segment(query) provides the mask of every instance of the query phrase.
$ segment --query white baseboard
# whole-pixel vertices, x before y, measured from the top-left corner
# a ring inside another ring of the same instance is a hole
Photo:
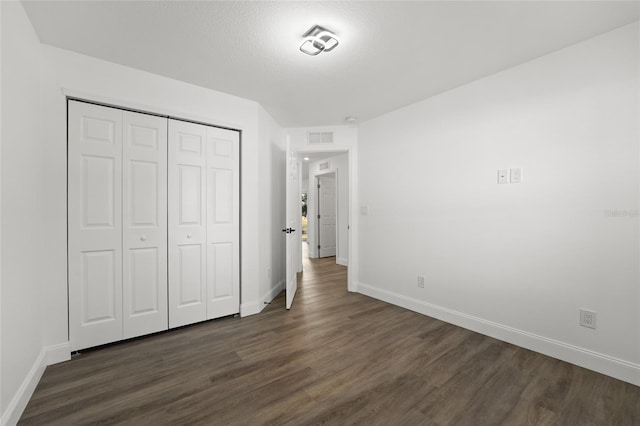
[[[282,280],[275,285],[271,290],[262,296],[261,301],[261,311],[276,297],[285,289],[285,282],[286,281]]]
[[[270,302],[283,290],[285,285],[284,281],[280,281],[265,294],[261,296],[259,300],[254,302],[244,303],[240,305],[240,316],[244,317],[257,314],[261,312],[267,305]]]
[[[336,264],[338,264],[344,266],[348,266],[348,260],[344,258],[336,258]]]
[[[527,349],[598,372],[635,385],[640,386],[640,365],[624,360],[535,334],[469,315],[413,298],[384,290],[359,282],[358,287],[358,292],[371,297],[453,324]]]
[[[0,424],[4,426],[12,426],[17,424],[46,368],[46,354],[43,349],[39,354],[28,374],[25,378],[20,387],[10,402],[2,416]]]
[[[254,302],[242,303],[241,302],[240,309],[240,317],[244,317],[257,314],[261,311],[261,309],[259,301],[252,301]]]
[[[71,359],[71,347],[69,342],[63,343],[46,347],[44,349],[46,356],[46,364],[51,365],[62,362],[67,361]]]

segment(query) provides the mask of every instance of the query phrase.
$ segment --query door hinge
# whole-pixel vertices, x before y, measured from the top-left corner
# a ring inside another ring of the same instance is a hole
[[[318,183],[317,188],[320,189],[320,184],[319,185]]]
[[[318,214],[317,217],[319,220],[321,216]]]
[[[317,247],[319,251],[321,248],[321,246],[319,245]]]

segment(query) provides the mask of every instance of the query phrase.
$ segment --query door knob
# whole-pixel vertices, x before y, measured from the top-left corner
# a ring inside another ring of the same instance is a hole
[[[147,238],[146,236],[142,236],[141,235],[140,240],[144,242],[145,240],[146,242]]]
[[[189,239],[193,238],[192,237],[192,234],[188,234],[185,236]]]

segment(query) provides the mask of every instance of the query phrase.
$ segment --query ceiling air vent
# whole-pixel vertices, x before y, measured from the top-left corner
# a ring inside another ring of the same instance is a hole
[[[329,169],[329,163],[327,160],[326,162],[320,163],[319,166],[319,170],[325,170]]]
[[[333,143],[333,132],[308,132],[308,144],[328,144]]]

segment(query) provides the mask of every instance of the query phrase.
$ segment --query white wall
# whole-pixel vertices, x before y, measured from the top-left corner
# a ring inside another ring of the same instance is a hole
[[[282,129],[263,108],[259,106],[259,146],[260,150],[259,175],[259,181],[263,189],[259,193],[258,208],[250,213],[259,219],[259,232],[257,240],[260,255],[258,272],[259,284],[259,304],[258,309],[262,310],[267,304],[284,289],[285,277],[285,240],[284,235],[281,231],[285,223],[285,158],[284,137]]]
[[[370,207],[368,216],[360,216],[359,291],[633,382],[640,385],[639,204],[639,110],[638,27],[636,23],[361,124],[359,136],[359,205]],[[523,167],[522,184],[497,185],[497,168]],[[597,311],[597,330],[578,326],[581,307]],[[607,209],[632,212],[624,217],[607,216]],[[417,288],[417,275],[426,276],[426,289]]]
[[[342,155],[330,157],[326,159],[309,163],[309,185],[307,202],[308,208],[308,230],[309,256],[313,258],[320,256],[317,249],[318,241],[318,224],[317,219],[318,209],[317,202],[318,198],[317,183],[316,176],[323,174],[335,172],[337,177],[337,220],[336,263],[347,266],[348,262],[349,191],[349,158],[347,153]],[[329,169],[320,171],[319,165],[324,162],[329,162]]]
[[[44,164],[43,144],[40,135],[39,117],[40,101],[39,85],[40,73],[40,52],[39,42],[20,3],[16,2],[1,2],[1,122],[1,215],[1,271],[0,275],[1,291],[1,375],[0,408],[2,417],[0,424],[15,423],[33,390],[32,382],[36,383],[43,371],[42,325],[43,321],[41,285],[44,272],[40,265],[45,254],[42,245],[44,228],[43,223],[46,216],[42,201],[45,196],[42,171]]]

